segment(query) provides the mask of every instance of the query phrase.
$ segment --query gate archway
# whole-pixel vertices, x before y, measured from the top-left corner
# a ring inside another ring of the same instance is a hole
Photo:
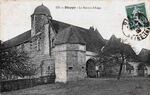
[[[138,76],[145,76],[147,71],[146,65],[141,63],[141,64],[138,65]]]
[[[86,63],[86,69],[87,77],[91,78],[96,77],[96,72],[95,67],[96,63],[95,65],[95,60],[93,59],[89,59]]]

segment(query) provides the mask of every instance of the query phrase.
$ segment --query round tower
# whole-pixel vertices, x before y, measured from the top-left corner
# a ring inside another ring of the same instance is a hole
[[[31,37],[30,46],[32,53],[33,57],[32,59],[33,63],[38,64],[36,65],[40,67],[40,68],[37,74],[37,76],[45,76],[53,74],[54,76],[54,60],[51,56],[51,39],[50,41],[51,37],[50,34],[52,31],[52,25],[51,27],[50,22],[52,18],[50,12],[48,8],[42,4],[42,5],[39,6],[35,8],[34,12],[31,16]]]
[[[50,12],[48,8],[42,4],[42,5],[39,6],[35,8],[34,12],[31,16],[31,32],[32,30],[31,35],[33,36],[38,33],[43,31],[45,23],[46,24],[47,24],[49,19],[52,19]]]

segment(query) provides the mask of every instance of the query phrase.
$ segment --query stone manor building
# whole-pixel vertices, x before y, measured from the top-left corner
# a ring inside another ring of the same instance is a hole
[[[35,8],[34,12],[31,16],[31,30],[29,30],[3,43],[8,47],[14,47],[21,48],[29,52],[32,57],[33,57],[33,62],[39,67],[36,77],[45,76],[51,74],[55,74],[56,76],[56,82],[64,82],[78,80],[82,79],[86,77],[87,77],[87,72],[88,64],[94,57],[99,48],[103,48],[101,47],[104,46],[104,40],[100,34],[99,33],[97,29],[92,28],[86,29],[73,25],[58,21],[57,21],[53,19],[52,18],[51,14],[48,8],[42,4],[42,5],[39,6]]]

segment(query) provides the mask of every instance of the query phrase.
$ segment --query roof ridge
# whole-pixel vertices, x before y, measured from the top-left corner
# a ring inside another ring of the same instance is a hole
[[[58,22],[69,25],[69,28],[71,26],[79,28],[86,30],[90,31],[89,30],[89,29],[78,26],[68,23],[56,20],[52,19],[54,21]],[[67,28],[68,28],[68,27],[67,26]]]
[[[6,48],[8,48],[19,45],[19,44],[29,41],[31,37],[31,30],[29,30],[25,32],[10,39],[2,43],[4,44]]]
[[[144,51],[150,52],[150,50],[145,48],[142,48],[138,55],[140,55],[144,52],[146,52]]]
[[[11,40],[24,34],[30,31],[32,31],[30,30],[32,29],[28,30],[18,35],[16,35],[16,36],[5,41],[4,42],[10,41]]]

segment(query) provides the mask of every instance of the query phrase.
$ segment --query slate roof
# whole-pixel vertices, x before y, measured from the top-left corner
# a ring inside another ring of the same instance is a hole
[[[56,45],[61,44],[69,43],[72,44],[86,44],[86,43],[80,35],[78,31],[81,31],[79,30],[75,27],[73,26],[71,26],[58,33],[58,35],[57,35],[55,43]]]
[[[105,41],[99,33],[98,30],[92,30],[86,29],[76,26],[61,22],[60,21],[52,20],[51,23],[56,32],[57,36],[56,44],[69,43],[75,43],[86,44],[86,49],[89,51],[95,52],[99,49],[103,47],[105,43]],[[31,37],[31,30],[25,32],[24,33],[17,36],[9,40],[4,42],[4,45],[7,47],[11,47],[21,44],[21,43],[29,41]]]
[[[106,53],[110,51],[113,53],[117,52],[115,51],[121,51],[119,50],[123,48],[124,51],[128,53],[127,54],[133,55],[131,56],[136,58],[136,54],[132,48],[129,44],[121,43],[121,39],[120,38],[116,38],[116,36],[114,35],[112,35],[105,45],[103,49],[103,52],[107,52]],[[115,50],[114,51],[114,49],[115,49]]]
[[[105,40],[106,44],[104,46],[101,51],[107,54],[109,54],[110,50],[112,53],[116,53],[117,52],[115,51],[120,49],[120,40],[122,40],[115,37],[117,36],[113,35],[112,35],[109,40]],[[114,49],[116,50],[113,50]]]
[[[56,32],[56,33],[60,32],[66,28],[67,28],[72,25],[66,23],[54,20],[51,20],[52,24],[52,25],[54,28]]]
[[[150,50],[143,48],[138,55],[138,56],[140,60],[140,61],[147,62],[149,61],[150,63]]]
[[[3,45],[7,48],[13,47],[23,43],[26,42],[28,42],[30,40],[31,36],[31,30],[29,30],[11,39],[4,42]]]
[[[76,26],[64,23],[59,21],[53,20],[52,23],[55,29],[58,34],[59,37],[56,38],[60,39],[59,42],[60,43],[58,43],[58,39],[56,42],[57,43],[55,44],[60,44],[64,43],[64,41],[68,40],[66,38],[68,38],[70,37],[67,37],[66,36],[64,40],[62,36],[61,38],[60,35],[65,35],[67,34],[67,36],[71,35],[70,34],[69,31],[70,32],[70,31],[73,32],[78,32],[74,35],[79,35],[78,37],[83,39],[78,40],[82,42],[78,42],[83,44],[85,41],[86,45],[86,50],[88,51],[97,52],[97,50],[102,48],[104,46],[105,42],[103,38],[100,34],[96,28],[96,30],[92,30],[83,28]],[[76,43],[77,41],[77,39],[72,39],[71,43]],[[69,34],[68,34],[66,33],[69,33]],[[60,42],[61,40],[62,42]],[[62,34],[59,34],[60,33]]]
[[[120,47],[120,43],[121,39],[116,38],[115,34],[114,36],[113,34],[107,42],[106,40],[106,43],[104,47],[110,47],[108,49],[116,48],[114,49],[119,48],[120,48],[119,45]]]
[[[129,58],[131,58],[128,60],[132,61],[137,62],[138,60],[137,56],[135,52],[132,48],[131,45],[127,44],[124,44],[124,51],[128,53],[126,54],[130,54]]]
[[[42,14],[46,15],[51,16],[50,12],[48,8],[42,4],[42,5],[39,6],[35,8],[34,13],[32,14],[38,15]]]

